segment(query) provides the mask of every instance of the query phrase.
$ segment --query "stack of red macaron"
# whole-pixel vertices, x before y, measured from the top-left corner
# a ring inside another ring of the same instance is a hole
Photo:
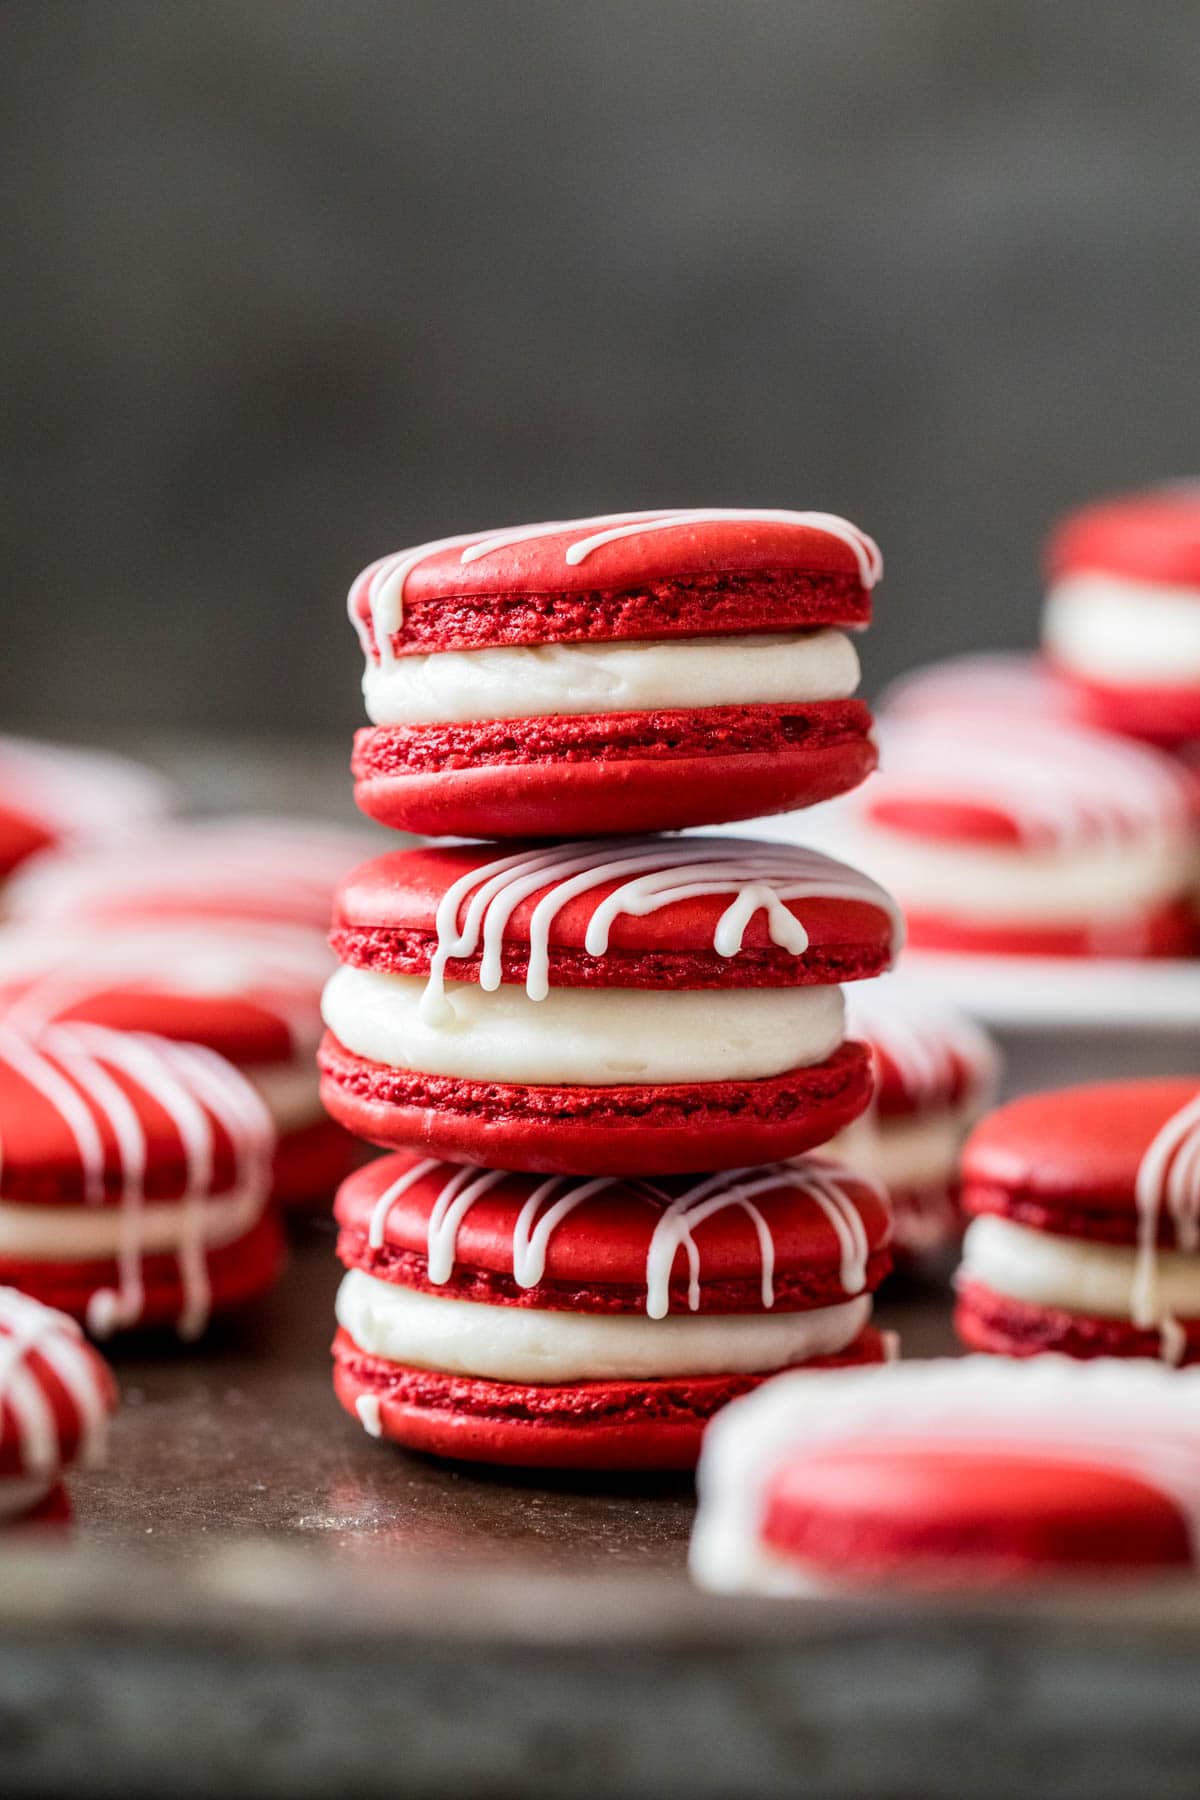
[[[343,1279],[334,1352],[337,1395],[371,1433],[437,1453],[511,1464],[628,1468],[686,1467],[695,1460],[704,1423],[720,1405],[781,1368],[879,1362],[885,1343],[870,1325],[871,1295],[889,1267],[890,1210],[875,1182],[810,1153],[862,1113],[873,1090],[868,1050],[847,1039],[840,985],[888,968],[901,928],[889,896],[858,872],[809,850],[725,836],[642,837],[804,806],[852,788],[874,767],[875,751],[849,632],[865,626],[881,562],[873,542],[847,521],[822,513],[693,510],[615,515],[443,539],[375,562],[351,587],[349,609],[365,652],[369,728],[359,734],[353,762],[359,806],[390,827],[460,839],[386,854],[346,875],[335,901],[332,942],[341,966],[326,988],[322,1095],[333,1118],[391,1153],[348,1178],[336,1201]]]

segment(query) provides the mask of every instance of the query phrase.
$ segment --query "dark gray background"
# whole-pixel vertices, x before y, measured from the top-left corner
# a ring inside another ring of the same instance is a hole
[[[178,725],[294,733],[340,731],[358,719],[357,654],[340,609],[348,578],[374,554],[446,530],[615,508],[702,502],[813,506],[843,511],[878,535],[890,565],[866,653],[870,686],[905,664],[972,644],[1025,641],[1035,627],[1038,539],[1055,512],[1092,492],[1198,468],[1197,362],[1200,334],[1200,8],[1194,4],[837,0],[824,4],[302,0],[29,0],[3,6],[3,227],[12,286],[2,326],[11,465],[2,485],[7,544],[0,719],[68,736]]]

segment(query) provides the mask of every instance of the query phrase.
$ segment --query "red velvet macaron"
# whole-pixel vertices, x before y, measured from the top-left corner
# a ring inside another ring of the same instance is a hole
[[[911,1262],[928,1258],[956,1244],[962,1228],[958,1200],[960,1151],[967,1132],[994,1098],[999,1072],[999,1052],[984,1030],[951,1007],[928,1000],[917,983],[891,977],[853,986],[847,997],[847,1024],[854,1039],[868,1043],[875,1065],[875,1090],[870,1108],[829,1146],[827,1151],[884,1184],[892,1202],[896,1261]]]
[[[120,757],[19,738],[0,736],[0,878],[5,877],[28,858],[51,847],[77,847],[117,840],[152,825],[166,814],[175,798],[168,782],[147,768]]]
[[[43,854],[30,862],[10,884],[5,895],[7,915],[24,923],[157,924],[179,920],[209,924],[290,925],[325,932],[335,887],[345,870],[381,848],[371,830],[347,828],[316,819],[234,815],[166,822],[122,842]]]
[[[1006,1368],[986,1358],[905,1363],[874,1371],[839,1370],[804,1383],[784,1376],[727,1409],[707,1434],[700,1467],[700,1509],[692,1544],[692,1569],[701,1584],[718,1590],[800,1595],[894,1587],[984,1587],[1120,1577],[1196,1567],[1200,1503],[1200,1440],[1194,1427],[1200,1374],[1180,1376],[1150,1364],[1079,1364],[1057,1357]]]
[[[843,632],[865,627],[882,562],[873,541],[851,523],[828,513],[733,509],[689,509],[611,515],[457,536],[395,553],[366,568],[349,591],[349,611],[367,658],[364,690],[372,726],[358,734],[353,763],[358,803],[386,825],[430,835],[494,837],[608,834],[679,828],[788,810],[853,788],[876,763],[868,709],[854,698],[858,661]]]
[[[385,856],[349,874],[336,899],[332,942],[343,965],[326,989],[322,1095],[331,1116],[368,1141],[496,1167],[599,1174],[706,1171],[789,1156],[824,1141],[866,1107],[871,1085],[868,1053],[845,1039],[839,983],[878,973],[889,965],[901,926],[887,895],[859,873],[799,847],[690,837],[544,845],[431,847]]]
[[[839,811],[845,850],[889,887],[905,910],[911,945],[922,950],[1008,955],[1143,957],[1188,954],[1195,944],[1195,921],[1188,897],[1194,877],[1197,837],[1196,784],[1169,757],[1154,749],[1053,719],[1017,718],[984,709],[971,714],[944,713],[889,721],[881,731],[882,767]]]
[[[1068,516],[1053,534],[1047,552],[1049,586],[1043,632],[1047,650],[1093,720],[1106,728],[1170,744],[1200,737],[1200,482],[1178,484],[1096,503]]]
[[[108,1420],[117,1403],[117,1386],[106,1364],[83,1339],[77,1322],[12,1288],[0,1288],[0,1522],[38,1510],[48,1517],[50,1498],[61,1494],[61,1477],[73,1467],[93,1467],[103,1458]]]
[[[976,1349],[1019,1358],[1054,1350],[1074,1357],[1151,1356],[1175,1363],[1200,1361],[1200,1075],[1103,1083],[1025,1097],[998,1110],[977,1127],[965,1149],[963,1204],[971,1217],[958,1284],[957,1328],[962,1339]]]
[[[0,1142],[3,1146],[3,1197],[0,1201],[0,1281],[84,1321],[97,1337],[137,1326],[174,1326],[185,1339],[201,1333],[211,1312],[227,1309],[266,1291],[279,1271],[283,1248],[281,1228],[268,1206],[274,1137],[270,1115],[253,1087],[231,1064],[204,1047],[80,1023],[47,1027],[35,1038],[0,1022]]]
[[[155,918],[31,923],[0,931],[0,1021],[29,1032],[54,1022],[81,1022],[203,1045],[238,1066],[259,1091],[277,1128],[274,1196],[291,1204],[327,1203],[338,1183],[358,1159],[358,1148],[321,1108],[315,1054],[321,1036],[320,995],[333,963],[322,935],[298,926],[204,918]]]
[[[880,1189],[826,1160],[748,1169],[699,1178],[553,1178],[474,1169],[400,1152],[351,1175],[336,1199],[340,1256],[348,1271],[339,1297],[334,1382],[340,1401],[372,1434],[446,1456],[519,1465],[624,1469],[688,1467],[695,1461],[703,1425],[716,1409],[778,1368],[879,1361],[886,1346],[870,1325],[871,1294],[889,1267],[890,1212]]]

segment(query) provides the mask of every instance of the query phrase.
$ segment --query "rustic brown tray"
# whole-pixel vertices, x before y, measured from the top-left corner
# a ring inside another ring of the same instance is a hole
[[[1200,1596],[1187,1584],[985,1603],[889,1601],[824,1605],[718,1601],[691,1591],[683,1566],[692,1495],[686,1479],[527,1478],[438,1463],[371,1442],[332,1400],[327,1352],[336,1275],[331,1227],[322,1220],[298,1231],[289,1278],[272,1299],[195,1350],[159,1343],[117,1353],[125,1400],[107,1470],[74,1483],[75,1528],[62,1538],[18,1536],[0,1543],[0,1792],[6,1795],[306,1794],[820,1796],[1192,1796],[1200,1789]],[[923,1293],[893,1299],[883,1310],[914,1352],[951,1349],[946,1300]]]

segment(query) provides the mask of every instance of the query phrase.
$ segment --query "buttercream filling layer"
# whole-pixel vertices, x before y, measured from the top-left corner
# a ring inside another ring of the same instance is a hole
[[[1083,676],[1118,687],[1155,686],[1190,688],[1200,682],[1200,589],[1132,581],[1093,572],[1064,578],[1053,586],[1046,600],[1042,629],[1044,642],[1056,660]]]
[[[186,1235],[185,1216],[199,1219],[198,1237],[207,1248],[216,1248],[249,1233],[263,1212],[262,1193],[237,1192],[215,1199],[143,1202],[138,1208],[32,1205],[0,1200],[0,1257],[32,1261],[60,1262],[111,1261],[132,1241],[140,1254],[176,1253]]]
[[[708,1316],[676,1313],[655,1321],[644,1315],[586,1314],[489,1305],[426,1294],[377,1280],[359,1269],[345,1275],[335,1304],[338,1322],[363,1352],[408,1366],[497,1381],[547,1383],[769,1372],[843,1350],[869,1323],[872,1301],[867,1294],[834,1306],[803,1312]]]
[[[987,1216],[973,1220],[965,1235],[960,1275],[1006,1297],[1035,1305],[1100,1317],[1127,1320],[1133,1317],[1137,1253],[1131,1248],[1042,1233],[999,1217]],[[1155,1296],[1158,1315],[1200,1319],[1200,1256],[1161,1249],[1155,1259]]]
[[[847,635],[830,629],[804,632],[618,642],[501,647],[406,656],[383,666],[370,662],[363,681],[367,715],[376,725],[414,725],[752,704],[794,704],[847,698],[855,692],[861,674],[856,650]]]
[[[1120,840],[1057,850],[1037,847],[933,842],[877,826],[864,829],[853,847],[862,866],[894,893],[907,911],[966,918],[975,923],[1050,925],[1125,919],[1183,895],[1193,878],[1194,850],[1184,835],[1165,830]]]
[[[828,1155],[888,1187],[898,1189],[942,1185],[956,1173],[960,1146],[979,1109],[965,1106],[911,1116],[886,1117],[869,1111],[820,1148],[819,1155]]]
[[[390,1067],[467,1080],[539,1085],[592,1086],[695,1083],[762,1079],[825,1061],[844,1040],[844,1005],[839,987],[706,991],[552,988],[544,1000],[532,1001],[523,987],[506,984],[489,993],[472,983],[446,983],[450,1011],[445,1024],[422,1015],[426,979],[343,966],[329,980],[322,1003],[326,1023],[347,1051]]]

